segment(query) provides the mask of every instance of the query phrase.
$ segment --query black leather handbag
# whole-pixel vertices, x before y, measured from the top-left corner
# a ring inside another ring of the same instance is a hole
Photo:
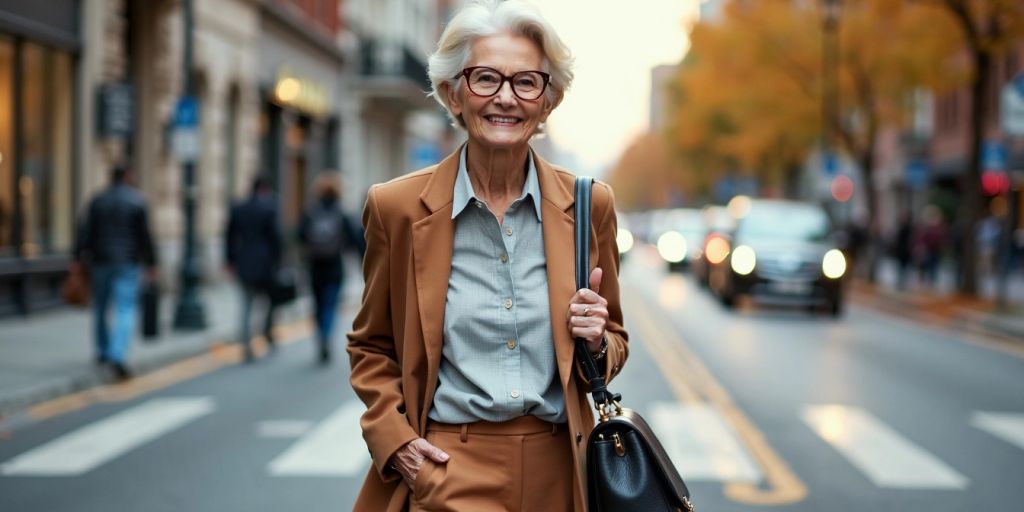
[[[584,339],[576,338],[575,343],[576,357],[591,388],[591,394],[599,415],[599,421],[588,438],[586,449],[587,459],[586,476],[589,497],[588,512],[694,512],[688,489],[650,427],[637,412],[621,407],[621,395],[609,392]],[[577,177],[575,185],[575,277],[577,289],[589,287],[589,263],[590,243],[592,177]]]

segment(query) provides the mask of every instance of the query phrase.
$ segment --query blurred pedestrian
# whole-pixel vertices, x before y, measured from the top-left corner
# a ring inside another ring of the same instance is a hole
[[[922,223],[918,228],[916,233],[915,250],[916,256],[923,279],[929,285],[934,287],[937,281],[938,271],[941,260],[942,252],[946,244],[947,234],[942,213],[936,205],[928,205],[924,210],[922,217]]]
[[[468,141],[437,165],[371,188],[363,214],[367,242],[364,300],[348,337],[352,386],[367,408],[360,422],[373,462],[354,507],[355,511],[448,510],[542,510],[546,512],[584,511],[586,507],[581,448],[594,423],[584,383],[573,363],[574,337],[583,338],[606,380],[619,373],[629,352],[619,299],[616,223],[612,190],[600,182],[593,187],[593,270],[589,277],[590,289],[576,290],[574,277],[573,232],[574,175],[551,165],[532,152],[528,142],[562,99],[572,79],[572,55],[549,23],[527,2],[487,0],[468,4],[450,20],[428,65],[434,97],[445,107],[454,123],[468,132]]]
[[[299,236],[305,250],[312,293],[315,305],[315,321],[317,326],[320,363],[328,363],[331,357],[331,343],[333,327],[337,312],[339,294],[345,285],[345,268],[342,257],[345,252],[357,253],[361,259],[366,250],[361,228],[342,209],[340,203],[340,192],[335,173],[327,173],[320,176],[316,183],[315,200],[302,217],[299,230]]]
[[[242,303],[240,325],[240,342],[243,346],[245,361],[250,363],[254,357],[251,344],[251,315],[256,299],[261,298],[266,305],[266,313],[263,324],[262,332],[270,350],[274,349],[273,327],[275,304],[269,297],[275,273],[280,265],[282,250],[281,234],[278,222],[278,211],[268,179],[262,175],[253,180],[250,197],[232,207],[225,236],[226,270],[238,277],[242,290]]]
[[[78,231],[72,272],[79,272],[82,265],[88,266],[91,277],[94,299],[94,322],[97,363],[109,365],[118,379],[124,380],[132,376],[126,362],[127,351],[135,331],[136,311],[143,269],[145,265],[145,279],[156,279],[156,259],[148,219],[148,208],[145,198],[132,185],[132,172],[127,166],[119,165],[112,168],[109,186],[92,199],[88,206],[85,221]],[[108,309],[113,309],[113,316],[108,324]]]
[[[894,241],[893,247],[893,251],[898,267],[898,289],[905,290],[908,276],[913,258],[914,227],[912,214],[908,211],[904,211],[901,215]]]
[[[999,265],[1000,243],[1003,239],[1003,232],[1005,221],[1004,216],[993,213],[979,221],[976,231],[975,244],[980,274],[989,277],[994,276]]]

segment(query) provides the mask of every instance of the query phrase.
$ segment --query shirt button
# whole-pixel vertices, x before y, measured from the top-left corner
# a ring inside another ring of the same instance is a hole
[[[511,309],[512,305],[513,307],[513,303],[512,299],[506,299],[504,302],[504,307],[507,309]]]
[[[505,230],[505,234],[509,236],[513,235],[513,231],[512,227],[506,227]]]
[[[502,263],[506,263],[508,260],[509,259],[507,254],[502,254],[499,259]]]
[[[506,344],[509,350],[514,350],[517,344],[516,340],[512,339],[509,339]]]
[[[521,393],[517,390],[513,390],[512,392],[511,390],[510,396],[515,399],[515,398],[519,398],[520,394]]]

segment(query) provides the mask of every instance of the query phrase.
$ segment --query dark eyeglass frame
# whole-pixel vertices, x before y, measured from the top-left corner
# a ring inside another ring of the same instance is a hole
[[[465,68],[457,75],[453,79],[457,80],[465,76],[467,86],[474,95],[481,97],[491,97],[497,94],[502,88],[505,82],[508,82],[513,93],[517,97],[525,101],[533,101],[539,99],[544,93],[551,80],[551,75],[543,71],[533,70],[528,70],[520,71],[508,76],[493,68],[486,66],[475,66]],[[480,94],[473,90],[470,79],[470,74],[479,69],[489,70],[499,76],[500,80],[497,87],[493,93],[489,94]],[[525,98],[519,94],[515,87],[514,78],[522,73],[535,73],[540,75],[543,79],[543,83],[537,96],[532,98]]]

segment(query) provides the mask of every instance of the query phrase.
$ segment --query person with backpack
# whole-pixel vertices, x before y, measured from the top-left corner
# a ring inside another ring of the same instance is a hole
[[[360,227],[343,212],[340,206],[340,191],[335,173],[326,173],[318,179],[315,189],[316,199],[303,216],[299,229],[299,238],[304,246],[307,259],[311,289],[315,305],[314,317],[317,329],[319,348],[319,361],[325,365],[331,359],[331,337],[337,312],[339,295],[344,286],[345,276],[342,257],[345,252],[358,252],[360,259],[365,252],[365,243]]]

